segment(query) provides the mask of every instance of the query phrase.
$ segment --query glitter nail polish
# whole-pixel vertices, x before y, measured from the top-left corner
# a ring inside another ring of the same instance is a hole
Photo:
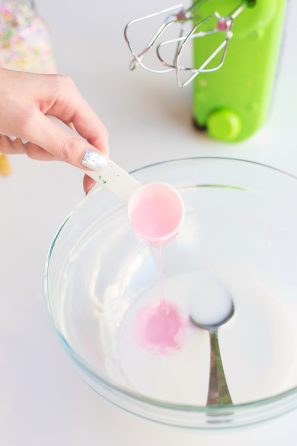
[[[106,166],[107,162],[106,158],[97,151],[92,149],[88,149],[85,153],[81,163],[83,166],[95,171],[99,170]]]

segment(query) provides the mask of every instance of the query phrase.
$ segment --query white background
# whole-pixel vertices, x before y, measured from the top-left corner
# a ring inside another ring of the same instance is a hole
[[[16,156],[12,160],[13,175],[8,178],[0,178],[0,442],[4,446],[69,446],[95,445],[114,446],[168,446],[193,445],[214,446],[223,444],[234,445],[295,445],[297,441],[297,411],[261,426],[235,432],[210,434],[190,432],[155,425],[127,414],[101,399],[81,381],[71,361],[61,346],[47,317],[43,295],[42,279],[45,256],[53,234],[71,209],[83,198],[81,173],[72,167],[57,163],[43,163]],[[177,88],[172,77],[155,76],[142,71],[128,72],[129,54],[123,39],[123,27],[128,20],[173,4],[170,0],[107,2],[91,0],[75,1],[39,0],[36,5],[49,24],[60,71],[73,77],[83,93],[109,128],[112,159],[129,169],[163,159],[197,155],[220,155],[261,161],[297,174],[296,111],[296,82],[297,76],[296,37],[297,3],[292,1],[289,10],[279,73],[274,95],[273,107],[266,125],[257,135],[248,141],[237,145],[222,144],[210,140],[193,129],[191,122],[191,87],[183,90]]]

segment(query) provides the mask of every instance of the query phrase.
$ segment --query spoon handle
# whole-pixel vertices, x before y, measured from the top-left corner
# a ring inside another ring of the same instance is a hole
[[[213,330],[209,332],[210,336],[210,351],[211,355],[210,362],[210,372],[208,393],[207,402],[208,405],[228,404],[232,404],[232,400],[229,391],[225,376],[220,351],[218,339],[218,330]]]
[[[108,157],[98,153],[97,156],[101,155],[102,163],[101,167],[98,171],[84,170],[86,174],[100,184],[104,186],[112,192],[122,200],[127,202],[133,193],[141,184],[131,175],[114,162]],[[78,133],[69,127],[56,117],[48,115],[47,118],[56,125],[64,129],[68,133],[81,138]]]
[[[98,171],[89,171],[85,170],[86,174],[100,184],[104,186],[116,195],[120,199],[127,202],[132,195],[135,190],[139,188],[140,183],[128,173],[106,156],[102,155],[103,164],[101,169]]]

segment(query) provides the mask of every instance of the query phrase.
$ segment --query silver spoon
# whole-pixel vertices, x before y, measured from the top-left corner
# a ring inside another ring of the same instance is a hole
[[[208,392],[207,401],[207,405],[232,404],[232,402],[225,375],[218,340],[218,331],[221,326],[231,319],[235,309],[233,300],[230,294],[224,285],[216,278],[212,275],[207,273],[200,273],[198,279],[198,299],[192,302],[190,310],[190,319],[192,323],[200,328],[208,331],[210,336],[210,371]]]

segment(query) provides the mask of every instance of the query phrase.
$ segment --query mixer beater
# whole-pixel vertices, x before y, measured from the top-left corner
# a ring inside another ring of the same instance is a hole
[[[130,66],[130,70],[134,70],[138,66],[155,73],[168,73],[169,71],[176,70],[178,86],[183,87],[189,84],[199,73],[216,71],[223,66],[229,42],[233,35],[232,28],[234,20],[242,13],[246,6],[243,2],[231,13],[226,16],[222,16],[216,11],[205,18],[197,21],[194,13],[197,7],[201,4],[201,0],[196,0],[191,7],[186,9],[180,4],[140,18],[132,20],[127,24],[124,30],[124,35],[129,48],[133,56]],[[224,40],[219,45],[199,67],[186,67],[181,65],[181,57],[184,50],[189,41],[205,37],[216,33],[220,33],[224,35]],[[169,12],[171,12],[155,32],[150,40],[141,52],[137,53],[134,49],[129,37],[129,30],[134,24],[163,14]],[[146,65],[143,60],[148,51],[153,49],[154,47],[158,58],[166,69],[155,69]],[[179,37],[159,42],[166,30],[174,24],[180,24]],[[165,61],[161,54],[161,48],[173,44],[175,48],[172,62]],[[223,51],[220,63],[216,66],[212,68],[207,68],[211,61],[222,51]],[[191,71],[191,76],[186,81],[182,81],[180,75],[181,71]],[[201,27],[211,21],[215,19],[211,29],[199,31]],[[194,27],[193,25],[188,33],[184,27],[186,22],[194,22]]]
[[[132,20],[125,26],[124,35],[132,56],[130,71],[140,67],[154,73],[164,73],[175,72],[178,86],[183,87],[193,83],[193,118],[196,126],[207,130],[211,137],[224,141],[241,141],[253,135],[262,125],[267,115],[273,88],[279,53],[286,6],[286,0],[195,0],[187,9],[182,3],[149,15]],[[161,20],[147,42],[138,50],[131,36],[137,24],[145,24],[150,20]],[[190,62],[184,62],[190,50],[192,56]],[[174,34],[169,39],[169,32]]]

